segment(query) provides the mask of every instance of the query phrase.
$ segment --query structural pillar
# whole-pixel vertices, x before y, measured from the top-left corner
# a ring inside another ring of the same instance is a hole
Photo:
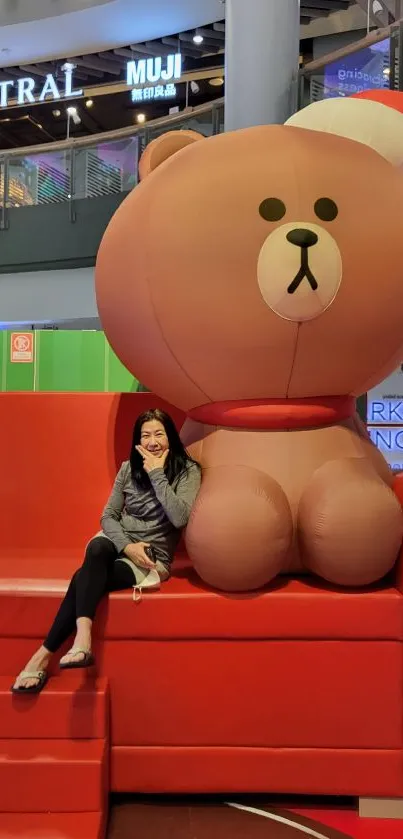
[[[262,124],[282,124],[296,110],[298,87],[300,17],[299,0],[226,0],[225,130],[230,130]]]

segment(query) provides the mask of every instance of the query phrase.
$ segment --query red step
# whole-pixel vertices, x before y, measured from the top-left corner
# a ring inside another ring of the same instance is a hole
[[[43,813],[48,811],[55,813],[73,813],[102,812],[106,807],[106,796],[108,788],[108,772],[109,754],[106,740],[15,740],[4,740],[0,740],[0,814],[9,813]]]
[[[40,813],[18,813],[12,814],[6,813],[0,815],[0,839],[102,839],[105,833],[105,820],[101,813]]]
[[[11,693],[10,688],[13,681],[12,677],[0,676],[0,739],[78,739],[82,738],[91,739],[103,738],[107,737],[108,723],[109,697],[107,679],[90,677],[83,671],[78,672],[70,671],[56,677],[51,677],[45,687],[39,695],[20,695]]]

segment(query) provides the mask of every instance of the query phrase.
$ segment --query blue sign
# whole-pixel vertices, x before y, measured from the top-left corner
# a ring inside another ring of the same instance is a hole
[[[327,65],[324,71],[324,98],[332,98],[352,95],[366,90],[390,88],[390,67],[391,47],[390,38],[384,40]]]

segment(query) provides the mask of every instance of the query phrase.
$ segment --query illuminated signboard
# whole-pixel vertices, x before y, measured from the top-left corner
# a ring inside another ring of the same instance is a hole
[[[351,95],[365,90],[390,88],[390,71],[391,43],[389,38],[373,44],[334,62],[327,64],[324,71],[324,87],[323,94],[324,98],[331,98]]]
[[[171,99],[176,96],[176,87],[175,82],[182,76],[182,57],[179,53],[166,56],[164,59],[160,57],[128,61],[126,72],[126,85],[132,89],[132,101]],[[67,63],[63,70],[64,81],[60,83],[53,74],[48,74],[39,90],[35,79],[29,76],[14,80],[0,81],[0,108],[5,108],[15,102],[19,105],[32,104],[52,100],[68,99],[72,97],[79,97],[84,95],[84,89],[73,89],[73,78],[74,66]]]
[[[10,100],[16,100],[19,105],[25,105],[29,103],[42,102],[49,99],[52,100],[82,96],[84,91],[81,89],[73,89],[73,67],[69,67],[63,70],[64,82],[61,86],[52,74],[47,74],[46,78],[39,92],[36,89],[36,83],[34,79],[30,77],[24,77],[17,80],[0,81],[0,108],[6,108],[9,104]]]
[[[368,429],[371,439],[384,455],[389,464],[396,469],[403,469],[403,364],[398,369],[379,385],[369,391],[367,399],[367,419]]]
[[[127,65],[127,85],[132,88],[132,102],[138,102],[176,97],[176,82],[182,76],[182,57],[179,53],[166,56],[165,61],[160,57],[129,61]]]

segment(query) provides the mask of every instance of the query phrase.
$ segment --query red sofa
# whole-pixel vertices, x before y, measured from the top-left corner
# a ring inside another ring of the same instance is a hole
[[[282,579],[259,594],[227,595],[208,590],[196,577],[185,557],[177,557],[172,578],[159,592],[146,595],[135,605],[131,592],[115,593],[101,606],[96,625],[95,649],[99,676],[108,678],[111,695],[111,788],[116,791],[176,792],[259,791],[392,797],[403,797],[403,601],[400,568],[392,579],[362,591],[341,591],[314,579]],[[1,394],[0,399],[0,674],[9,682],[44,636],[72,572],[80,564],[84,545],[98,527],[99,515],[120,462],[127,457],[134,418],[144,407],[163,404],[154,395]],[[68,684],[83,690],[90,676],[84,673]],[[46,687],[36,704],[45,702]],[[181,413],[171,409],[179,425]],[[73,673],[58,677],[73,680]]]

